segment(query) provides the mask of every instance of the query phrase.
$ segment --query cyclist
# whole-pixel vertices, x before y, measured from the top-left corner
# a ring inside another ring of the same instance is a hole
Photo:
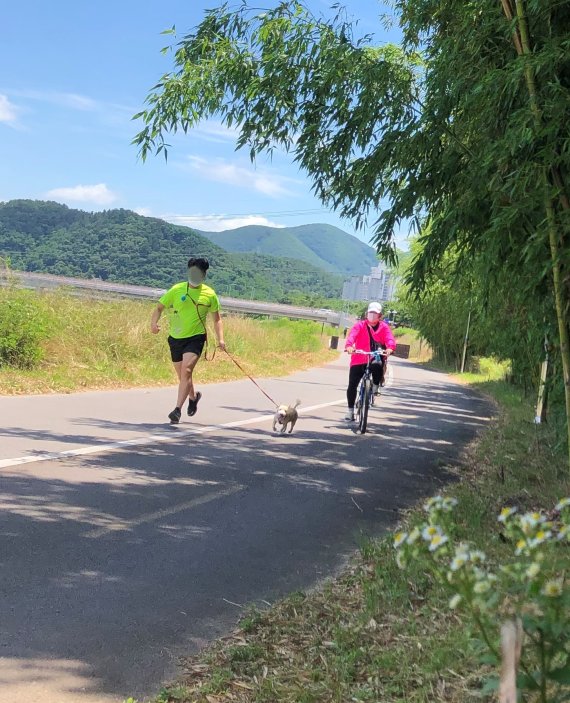
[[[382,320],[382,305],[378,302],[371,302],[367,310],[366,319],[357,322],[348,333],[345,344],[345,351],[351,355],[347,399],[348,407],[345,417],[347,421],[354,421],[354,408],[358,385],[364,374],[368,360],[366,356],[353,352],[357,350],[366,351],[375,351],[380,348],[385,350],[387,356],[393,353],[396,347],[396,343],[390,327],[387,323]],[[383,383],[385,360],[371,364],[374,394],[378,396],[379,388]]]

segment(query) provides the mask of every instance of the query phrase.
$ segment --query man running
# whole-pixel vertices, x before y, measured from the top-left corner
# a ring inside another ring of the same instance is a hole
[[[209,266],[208,260],[200,257],[188,259],[188,280],[175,284],[161,297],[151,317],[151,332],[156,335],[160,330],[158,323],[164,309],[168,308],[170,315],[170,333],[168,339],[172,361],[179,380],[178,392],[176,406],[168,416],[172,425],[180,422],[184,402],[189,398],[187,412],[189,416],[195,415],[202,394],[195,391],[192,377],[194,369],[201,355],[207,340],[206,320],[207,314],[212,314],[218,347],[225,350],[223,328],[218,297],[213,289],[204,283]]]

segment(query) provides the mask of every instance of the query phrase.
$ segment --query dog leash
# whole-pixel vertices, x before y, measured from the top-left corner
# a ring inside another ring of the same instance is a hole
[[[205,340],[204,351],[204,360],[208,362],[213,361],[215,357],[216,353],[216,347],[214,346],[212,355],[208,360],[208,333],[206,324],[205,319],[201,318],[198,302],[194,301],[192,297],[188,295],[188,297],[195,307],[197,315],[204,329]],[[188,293],[188,287],[187,289],[187,295]]]
[[[277,403],[270,397],[252,377],[226,349],[223,349],[227,355],[233,362],[242,372],[246,376],[250,379],[255,386],[268,398],[275,407],[279,407]]]
[[[280,407],[243,368],[231,354],[225,349],[223,350],[233,362],[271,402],[276,407]],[[206,351],[204,357],[206,361],[213,361],[216,353],[216,346],[210,359],[207,358],[207,349],[208,335],[205,320],[201,317],[198,304],[189,295],[188,297],[195,306],[197,315],[204,328],[206,339],[205,347]]]

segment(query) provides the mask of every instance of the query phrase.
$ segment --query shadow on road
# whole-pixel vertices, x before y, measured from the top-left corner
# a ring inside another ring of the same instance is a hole
[[[274,436],[269,423],[204,434],[182,434],[172,441],[4,470],[0,474],[2,593],[0,643],[3,660],[29,663],[18,671],[48,676],[52,662],[70,662],[82,671],[81,683],[69,682],[70,692],[92,686],[100,692],[120,697],[148,693],[172,667],[175,657],[224,632],[241,612],[234,604],[276,599],[289,591],[309,586],[336,569],[362,538],[393,526],[400,510],[452,478],[447,468],[486,421],[491,411],[488,402],[464,388],[438,383],[428,385],[404,384],[387,391],[378,408],[371,409],[368,434],[356,437],[341,419],[345,409],[339,406],[301,417],[292,437]],[[169,429],[164,424],[136,426],[142,435]],[[39,430],[30,436],[42,439],[46,433]]]

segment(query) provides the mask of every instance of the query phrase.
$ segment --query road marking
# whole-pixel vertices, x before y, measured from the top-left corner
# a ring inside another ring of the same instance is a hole
[[[154,434],[110,443],[87,446],[56,452],[47,452],[43,454],[4,459],[0,461],[0,469],[40,462],[60,460],[70,457],[81,456],[106,452],[130,446],[135,447],[143,446],[159,442],[174,442],[186,435],[200,435],[223,429],[228,429],[262,422],[273,419],[274,413],[257,416],[253,418],[199,428],[179,429],[174,433],[162,434]],[[301,414],[323,408],[345,403],[345,400],[337,400],[298,409]]]
[[[123,520],[119,519],[105,526],[88,531],[81,536],[94,539],[112,532],[127,531],[144,524],[158,520],[164,517],[188,510],[199,505],[205,504],[214,500],[234,494],[245,489],[244,485],[236,485],[223,490],[208,494],[180,504],[144,515],[138,518],[130,520]]]

